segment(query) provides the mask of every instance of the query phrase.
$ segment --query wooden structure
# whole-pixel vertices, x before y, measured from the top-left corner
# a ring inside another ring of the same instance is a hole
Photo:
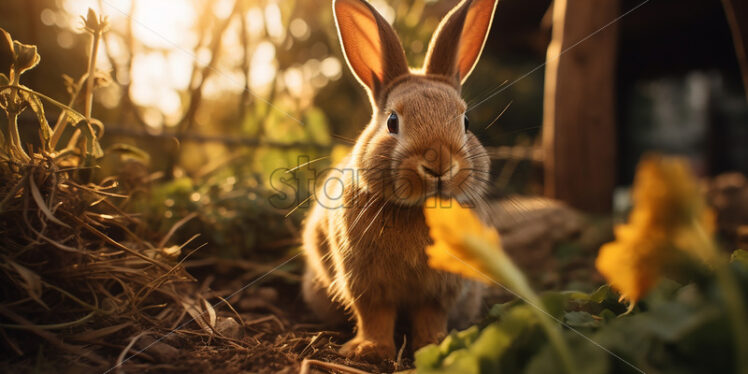
[[[544,180],[546,196],[563,201],[574,207],[588,212],[605,213],[610,211],[612,206],[612,195],[616,179],[616,156],[615,95],[618,27],[614,21],[620,14],[620,0],[607,0],[603,2],[592,0],[555,0],[553,7],[553,24],[552,39],[548,49],[545,82],[543,126],[543,145],[545,165]]]
[[[748,3],[743,0],[722,0],[726,16],[731,29],[737,58],[740,66],[745,90],[748,98]]]

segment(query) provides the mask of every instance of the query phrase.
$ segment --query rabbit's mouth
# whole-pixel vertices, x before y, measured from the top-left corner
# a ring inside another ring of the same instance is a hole
[[[434,196],[446,199],[466,200],[476,189],[469,184],[473,183],[469,165],[464,165],[465,161],[461,160],[445,170],[437,170],[420,165],[413,167],[408,162],[404,162],[402,167],[395,170],[388,199],[403,205],[420,205],[428,198]]]

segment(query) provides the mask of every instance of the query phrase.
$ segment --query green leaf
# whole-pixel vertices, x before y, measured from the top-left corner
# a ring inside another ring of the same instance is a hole
[[[521,300],[517,299],[505,303],[497,304],[493,305],[489,311],[488,317],[492,319],[499,319],[509,311],[513,307],[521,304]]]
[[[70,107],[39,92],[34,91],[22,85],[17,87],[20,91],[24,91],[35,94],[35,95],[53,105],[59,108],[72,118],[74,123],[78,122],[85,119],[85,116],[84,116]]]
[[[0,56],[8,56],[12,61],[14,58],[13,41],[11,35],[7,31],[0,27]]]
[[[546,312],[555,318],[559,318],[563,315],[566,304],[568,297],[561,292],[545,292],[540,295],[542,302],[545,307]]]
[[[415,352],[414,357],[415,362],[415,366],[421,369],[437,368],[441,363],[443,357],[439,346],[432,344],[424,347]]]
[[[439,346],[443,353],[448,353],[460,349],[467,347],[471,343],[479,336],[479,331],[477,326],[473,326],[468,329],[458,332],[453,332],[446,338],[442,342]]]
[[[569,300],[574,301],[601,303],[615,296],[611,290],[610,285],[603,285],[593,292],[592,293],[588,293],[576,291],[567,291],[563,292],[569,297]]]
[[[13,47],[15,54],[14,65],[17,74],[20,74],[35,67],[40,61],[40,56],[37,52],[37,47],[33,45],[24,44],[17,41],[13,41]],[[15,82],[18,82],[17,77]]]
[[[445,372],[450,373],[479,374],[482,372],[481,367],[480,357],[467,350],[463,349],[453,352],[445,361]]]
[[[85,155],[95,159],[101,158],[104,154],[97,137],[92,127],[85,120],[79,122],[76,126],[82,133],[86,140],[86,144]]]
[[[451,332],[439,345],[429,345],[422,348],[415,353],[416,366],[427,368],[436,368],[440,366],[443,359],[453,352],[465,348],[474,342],[480,333],[478,326],[473,326],[465,330],[459,332],[455,331]]]
[[[516,352],[535,349],[539,342],[545,341],[541,334],[537,316],[529,305],[520,304],[506,310],[501,316],[501,320],[490,324],[480,332],[476,326],[464,331],[450,334],[439,346],[428,346],[418,351],[415,356],[415,364],[419,371],[430,373],[473,373],[516,372],[522,365],[522,360],[518,360],[515,356]]]
[[[737,263],[741,264],[745,266],[748,266],[748,251],[742,249],[738,249],[734,251],[733,251],[730,258],[730,262],[733,263]]]
[[[575,373],[584,374],[604,374],[612,372],[610,366],[610,360],[616,360],[597,345],[589,341],[574,333],[566,333],[565,340],[570,346],[576,364]],[[525,370],[525,374],[536,374],[557,373],[562,364],[556,353],[549,344],[545,344],[540,351],[531,358]]]
[[[104,152],[102,148],[100,143],[96,137],[94,137],[92,150],[91,154],[94,158],[98,159],[103,157],[104,156]]]
[[[40,127],[39,130],[41,141],[44,149],[49,149],[49,143],[52,131],[50,126],[46,118],[42,101],[35,93],[26,91],[19,91],[22,97],[29,105],[29,106],[36,115]]]
[[[565,324],[575,328],[596,328],[600,326],[600,322],[599,319],[595,319],[590,313],[582,311],[573,311],[565,314],[564,319]]]
[[[676,342],[700,327],[709,322],[719,318],[723,315],[719,308],[715,306],[708,306],[694,307],[683,303],[673,302],[667,302],[661,304],[655,309],[647,313],[643,313],[638,316],[647,326],[650,330],[663,340],[667,341]]]
[[[607,299],[611,297],[612,293],[611,288],[609,285],[604,285],[600,287],[590,295],[590,300],[599,303],[601,303]]]
[[[613,320],[619,316],[614,312],[609,309],[604,309],[599,313],[599,317],[601,317],[604,321],[608,322]]]

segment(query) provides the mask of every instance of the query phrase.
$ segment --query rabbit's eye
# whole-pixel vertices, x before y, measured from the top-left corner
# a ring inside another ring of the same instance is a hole
[[[467,115],[465,113],[464,118],[464,122],[465,132],[467,132],[469,127],[469,119]]]
[[[396,113],[392,112],[388,118],[387,120],[387,124],[388,132],[391,134],[397,134],[399,131],[399,121],[398,117]]]

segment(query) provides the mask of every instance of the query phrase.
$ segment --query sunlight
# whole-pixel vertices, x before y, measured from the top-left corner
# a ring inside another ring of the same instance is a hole
[[[194,28],[197,18],[194,1],[169,0],[150,1],[134,0],[63,0],[63,8],[67,14],[59,14],[52,11],[44,13],[43,22],[47,24],[56,24],[75,32],[81,32],[81,23],[79,15],[86,14],[88,7],[98,10],[101,3],[103,14],[108,16],[113,28],[124,28],[131,16],[133,38],[140,44],[134,47],[131,72],[117,68],[118,83],[123,84],[131,83],[129,94],[135,104],[156,109],[160,115],[151,110],[145,110],[143,116],[146,123],[155,128],[160,128],[165,124],[171,124],[178,119],[183,104],[178,92],[188,88],[194,57],[191,53],[197,38]],[[116,32],[108,34],[106,40],[112,59],[119,65],[126,65],[128,58],[128,51],[120,29]],[[113,69],[103,47],[97,57],[98,68],[105,71]],[[61,32],[57,43],[64,48],[72,48],[73,40],[69,33]],[[205,65],[210,58],[210,52],[206,50],[207,54],[199,52],[197,59]],[[221,6],[217,2],[215,9],[217,13],[224,13],[225,5]],[[134,7],[134,14],[128,14]]]
[[[245,17],[247,25],[248,30],[250,37],[255,38],[259,36],[263,33],[264,29],[264,17],[262,11],[258,8],[253,7],[248,10]]]
[[[192,28],[197,20],[193,2],[178,0],[160,0],[158,1],[140,1],[136,3],[133,26],[133,33],[136,38],[147,46],[154,48],[162,48],[166,49],[183,48],[190,50],[196,38]]]
[[[157,48],[171,49],[177,47],[188,47],[194,36],[191,29],[195,22],[196,17],[193,1],[169,0],[148,1],[136,0],[105,0],[101,1],[103,9],[99,9],[99,0],[64,0],[63,7],[67,13],[67,27],[76,30],[80,29],[80,15],[86,14],[88,8],[99,10],[108,17],[115,26],[126,18],[133,5],[132,1],[135,1],[135,12],[132,16],[133,20],[133,34],[137,40],[150,47]],[[49,14],[45,18],[50,19]]]
[[[137,54],[133,60],[133,80],[130,89],[130,94],[134,103],[144,106],[154,106],[169,119],[174,119],[178,116],[181,106],[181,100],[174,88],[187,86],[184,80],[184,72],[188,70],[191,62],[183,59],[176,53],[171,53],[169,61],[160,53],[153,52],[145,54]],[[150,117],[152,121],[147,121],[149,125],[157,128],[161,126],[160,122],[152,120],[156,117]]]
[[[251,61],[250,84],[253,89],[266,89],[269,84],[273,81],[276,73],[275,46],[271,43],[267,41],[262,41],[256,48]]]
[[[80,14],[85,14],[89,7],[103,12],[110,20],[113,31],[105,36],[110,57],[102,47],[97,59],[100,69],[116,69],[118,84],[131,84],[128,94],[134,103],[142,107],[144,118],[149,125],[157,129],[178,119],[184,105],[180,92],[188,90],[193,67],[205,68],[212,59],[210,45],[204,44],[195,49],[199,34],[196,28],[199,18],[208,16],[197,11],[201,6],[198,1],[166,0],[153,1],[137,0],[61,0],[64,12],[44,11],[41,18],[44,25],[56,25],[65,29],[59,34],[58,43],[62,48],[72,48],[74,43],[72,32],[81,33]],[[250,88],[260,94],[268,93],[275,81],[278,70],[275,44],[286,40],[286,31],[279,3],[270,2],[265,6],[248,8],[245,13],[246,29],[251,45],[249,77]],[[204,97],[215,99],[226,93],[239,93],[243,88],[244,76],[241,70],[242,53],[228,53],[239,49],[241,44],[239,20],[234,18],[221,39],[221,54],[204,86]],[[307,91],[305,79],[314,78],[297,70],[288,73],[279,84],[286,85],[291,94],[298,97]],[[233,10],[234,1],[222,0],[211,3],[208,11],[219,20],[227,19]],[[296,18],[290,33],[297,39],[304,40],[310,36],[310,30],[305,21]],[[340,74],[339,61],[328,61],[322,73],[324,77],[331,78]],[[134,40],[133,56],[129,56],[125,38],[128,21],[130,21]],[[123,69],[131,57],[132,61],[131,70]],[[316,79],[314,86],[327,83]],[[111,68],[110,58],[119,66]],[[210,43],[210,36],[206,35],[205,43]],[[158,110],[159,116],[152,109]]]
[[[271,38],[276,41],[282,41],[285,36],[285,27],[283,26],[280,9],[276,3],[271,3],[266,6],[265,11],[265,16],[267,31]]]

